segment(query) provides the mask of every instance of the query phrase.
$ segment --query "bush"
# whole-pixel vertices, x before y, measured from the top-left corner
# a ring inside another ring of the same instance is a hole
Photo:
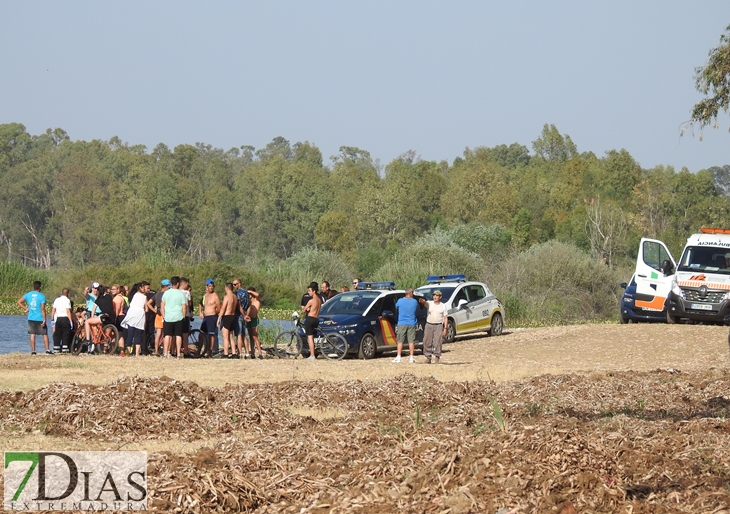
[[[483,262],[479,256],[464,249],[450,241],[447,235],[441,232],[436,232],[418,240],[412,245],[400,250],[390,258],[386,262],[373,276],[373,281],[395,281],[398,288],[424,286],[427,275],[436,275],[462,273],[466,274],[469,278],[482,276],[483,272]]]
[[[328,280],[334,289],[338,289],[337,284],[349,283],[354,274],[349,265],[335,252],[312,249],[305,249],[298,252],[287,260],[270,263],[262,270],[265,276],[275,282],[286,284],[298,292],[299,296],[305,292],[310,282],[315,281],[319,283],[324,280]]]
[[[615,318],[618,310],[620,280],[617,272],[594,260],[586,253],[573,245],[551,241],[533,247],[519,254],[513,254],[504,259],[491,273],[491,284],[497,293],[505,298],[519,299],[516,312],[507,311],[507,316],[546,323],[560,323]]]
[[[33,282],[37,280],[41,281],[43,290],[47,292],[55,289],[51,280],[51,276],[47,271],[36,268],[28,267],[18,263],[10,262],[0,262],[0,290],[4,296],[12,296],[18,298],[32,289]]]

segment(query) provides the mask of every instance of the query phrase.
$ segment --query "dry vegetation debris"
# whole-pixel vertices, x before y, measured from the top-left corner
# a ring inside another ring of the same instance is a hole
[[[191,440],[217,439],[210,446],[186,453],[159,452],[150,454],[148,471],[151,506],[155,510],[195,512],[228,511],[285,512],[500,512],[725,512],[730,511],[730,421],[730,370],[712,369],[700,373],[670,370],[543,376],[516,382],[442,382],[405,375],[377,382],[291,382],[206,388],[164,377],[155,379],[121,378],[107,387],[58,383],[31,392],[0,392],[0,427],[4,431],[34,431],[83,439],[106,439],[119,446],[152,438]]]

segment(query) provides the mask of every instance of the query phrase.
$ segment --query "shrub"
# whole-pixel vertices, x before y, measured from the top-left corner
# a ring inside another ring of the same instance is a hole
[[[533,247],[518,254],[513,253],[502,261],[491,273],[491,284],[497,293],[505,297],[519,299],[520,304],[514,305],[526,320],[536,320],[546,323],[559,323],[612,318],[616,316],[619,296],[618,291],[619,276],[615,271],[591,258],[588,254],[571,244],[550,241]],[[518,312],[511,313],[508,309],[508,317],[519,318]]]

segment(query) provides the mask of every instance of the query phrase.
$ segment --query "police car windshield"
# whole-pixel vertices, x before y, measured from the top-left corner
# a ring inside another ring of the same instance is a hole
[[[342,293],[335,296],[331,299],[324,303],[320,311],[320,316],[337,315],[362,315],[375,299],[381,295],[382,291],[375,291],[368,290],[364,291],[354,291]]]
[[[688,271],[692,272],[701,271],[713,273],[730,274],[730,249],[721,247],[699,246],[687,246],[678,265],[678,271]]]
[[[432,286],[426,286],[418,288],[415,292],[421,293],[428,300],[433,300],[433,291],[440,290],[442,294],[441,302],[446,302],[450,299],[456,287],[444,287],[437,285]]]

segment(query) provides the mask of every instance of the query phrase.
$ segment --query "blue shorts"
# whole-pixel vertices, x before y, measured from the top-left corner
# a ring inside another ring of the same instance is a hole
[[[201,326],[201,331],[209,335],[217,335],[218,331],[217,321],[219,316],[215,315],[204,316],[203,322]]]

